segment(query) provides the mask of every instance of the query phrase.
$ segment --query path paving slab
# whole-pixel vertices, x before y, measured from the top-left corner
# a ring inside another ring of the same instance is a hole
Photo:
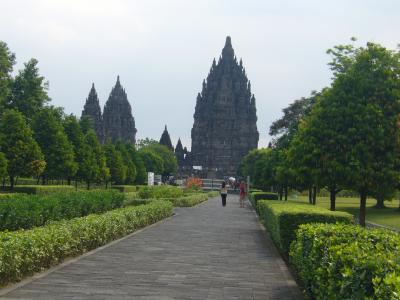
[[[250,207],[239,208],[238,196],[229,195],[227,206],[222,208],[220,198],[214,198],[195,207],[175,209],[175,216],[143,230],[107,247],[74,261],[43,276],[32,280],[11,290],[0,298],[5,299],[141,299],[145,300],[156,299],[238,299],[242,300],[249,299],[303,299],[302,295],[286,266],[267,234],[263,231],[254,212]]]

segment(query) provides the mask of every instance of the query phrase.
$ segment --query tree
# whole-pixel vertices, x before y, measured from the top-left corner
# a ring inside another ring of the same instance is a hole
[[[15,54],[11,53],[6,43],[0,41],[0,115],[1,115],[5,107],[7,101],[11,94],[12,76],[13,67],[15,63]]]
[[[43,158],[43,155],[39,146],[33,137],[32,131],[27,124],[23,116],[20,112],[13,110],[6,110],[3,114],[0,120],[0,147],[7,160],[7,171],[10,181],[11,189],[13,189],[16,176],[37,176],[42,173],[46,165]]]
[[[160,174],[167,176],[171,175],[177,172],[178,166],[176,158],[173,151],[172,151],[165,146],[158,143],[154,143],[142,148],[147,150],[152,151],[157,155],[163,160],[163,170]]]
[[[90,183],[94,181],[99,182],[105,182],[106,186],[111,177],[109,168],[107,165],[106,156],[103,148],[99,142],[96,134],[92,128],[85,134],[85,142],[89,149],[89,152],[93,154],[94,157],[89,156],[89,160],[87,163],[87,167],[84,169],[83,178],[86,182],[89,189],[90,187]],[[94,158],[94,162],[90,161]]]
[[[399,165],[400,135],[399,121],[400,107],[400,54],[373,43],[367,43],[367,46],[352,50],[351,46],[335,47],[336,54],[331,52],[334,56],[332,67],[334,74],[334,80],[328,94],[321,98],[318,108],[315,113],[318,120],[324,126],[318,128],[324,136],[324,140],[318,140],[319,144],[323,143],[321,157],[327,157],[326,161],[333,157],[340,161],[341,169],[335,172],[342,174],[346,187],[358,191],[360,195],[360,210],[359,219],[360,225],[365,226],[366,201],[367,196],[374,195],[378,191],[385,194],[396,188],[399,181],[400,171]]]
[[[43,181],[45,183],[47,179],[57,179],[70,178],[74,176],[78,168],[78,165],[75,161],[73,147],[69,141],[62,125],[58,110],[51,107],[47,107],[40,110],[36,115],[33,122],[34,135],[44,154],[47,165],[42,175]]]
[[[39,76],[39,70],[37,66],[38,62],[36,59],[32,59],[24,64],[24,69],[18,73],[14,80],[12,87],[12,94],[8,102],[8,107],[19,111],[24,114],[27,119],[29,120],[35,116],[35,114],[39,112],[50,99],[47,93],[48,85],[43,76]]]
[[[127,143],[126,146],[127,150],[129,153],[135,165],[136,169],[136,173],[135,184],[143,184],[146,182],[147,178],[147,173],[146,168],[142,159],[135,147],[135,145],[131,143]]]
[[[152,139],[150,139],[146,137],[145,139],[141,139],[137,141],[137,148],[140,149],[154,144],[158,144],[158,142],[156,140]]]
[[[121,153],[120,152],[116,150],[115,146],[110,142],[109,142],[104,145],[104,149],[105,153],[107,166],[110,170],[111,182],[115,184],[123,184],[126,178],[126,171]]]
[[[136,172],[136,167],[128,150],[126,145],[123,142],[119,141],[116,144],[116,150],[117,150],[121,153],[124,164],[126,168],[126,174],[125,183],[128,184],[132,184],[135,182],[137,171]]]
[[[5,155],[3,154],[5,153],[0,152],[0,179],[2,179],[6,178],[8,174],[7,171],[8,163]]]
[[[162,158],[152,150],[144,148],[141,148],[138,152],[146,168],[147,172],[153,172],[157,174],[163,174],[164,170],[164,163]]]

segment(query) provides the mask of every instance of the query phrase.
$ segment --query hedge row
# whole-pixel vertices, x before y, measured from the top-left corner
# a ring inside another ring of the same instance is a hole
[[[219,193],[218,191],[210,191],[208,192],[207,193],[208,197],[213,198],[211,197],[216,197],[220,194]]]
[[[257,208],[257,201],[260,200],[278,200],[278,194],[269,192],[255,191],[251,192],[249,192],[248,197],[254,208]]]
[[[277,247],[285,254],[289,253],[291,243],[295,238],[295,232],[301,224],[314,223],[333,223],[340,222],[350,224],[354,222],[354,218],[351,214],[344,212],[330,211],[326,209],[306,204],[298,204],[283,202],[262,200],[258,202],[257,207],[260,215]]]
[[[75,256],[103,245],[115,239],[119,238],[147,225],[154,223],[172,214],[172,206],[169,202],[159,201],[155,201],[147,205],[117,209],[100,215],[91,215],[66,221],[59,221],[42,227],[38,227],[27,231],[5,232],[0,232],[0,284],[5,284],[9,282],[19,281],[24,277],[47,268],[60,262],[67,257]]]
[[[209,196],[205,193],[198,193],[176,198],[170,198],[148,199],[139,199],[129,198],[124,201],[124,206],[134,206],[146,204],[153,201],[167,201],[173,204],[174,207],[191,207],[196,205],[207,200]]]
[[[14,186],[13,191],[13,192],[18,193],[32,194],[41,195],[46,195],[56,193],[66,192],[70,192],[75,191],[75,187],[70,185],[52,185],[54,186],[48,185],[21,185],[19,186]]]
[[[182,189],[174,186],[162,185],[164,186],[143,186],[139,188],[138,194],[139,198],[143,199],[158,198],[176,198],[181,197],[184,195]]]
[[[295,266],[301,279],[312,298],[319,299],[400,299],[400,235],[391,231],[380,229],[364,229],[358,226],[339,224],[311,224],[301,225],[296,235],[296,240],[291,244],[290,259]]]
[[[139,188],[139,186],[131,185],[113,185],[112,184],[111,189],[115,189],[121,192],[128,193],[133,192],[137,192]]]
[[[111,190],[95,190],[91,191],[84,191],[65,193],[60,193],[43,196],[36,195],[16,194],[11,195],[5,198],[0,201],[0,230],[7,230],[28,229],[37,226],[42,226],[48,222],[64,219],[70,219],[85,216],[92,213],[100,213],[120,207],[121,207],[124,199],[124,194]]]

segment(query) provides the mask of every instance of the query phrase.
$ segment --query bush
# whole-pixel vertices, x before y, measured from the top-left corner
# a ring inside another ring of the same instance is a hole
[[[176,198],[167,199],[176,207],[191,207],[196,205],[207,200],[209,195],[202,193],[199,194],[194,194],[187,196]]]
[[[133,185],[113,185],[112,184],[111,189],[115,189],[121,192],[128,193],[133,192],[137,192],[138,188],[137,186]]]
[[[212,197],[216,197],[220,194],[219,193],[218,191],[209,191],[208,193],[207,191],[207,196],[211,198]]]
[[[38,195],[46,195],[56,193],[60,193],[71,192],[75,191],[75,187],[70,185],[52,185],[54,186],[48,185],[21,185],[17,186],[14,186],[13,191],[15,193],[35,194]]]
[[[278,200],[278,194],[269,192],[254,191],[256,192],[250,192],[248,196],[253,206],[253,207],[257,208],[257,201],[260,200]]]
[[[96,248],[145,226],[156,222],[172,214],[172,206],[169,202],[155,201],[147,205],[118,209],[99,215],[91,215],[66,221],[61,221],[50,224],[43,227],[38,227],[27,231],[5,232],[0,232],[0,284],[4,284],[20,280],[25,276],[40,271],[53,265],[57,264],[67,257],[71,257]]]
[[[181,197],[183,196],[183,192],[181,188],[176,187],[172,186],[164,185],[162,186],[144,186],[139,188],[139,195],[138,193],[139,198],[143,199],[156,198],[176,198]]]
[[[391,231],[380,229],[369,230],[356,226],[340,224],[309,224],[301,225],[296,235],[296,240],[291,244],[290,259],[297,270],[300,278],[303,282],[306,289],[312,298],[321,299],[400,299],[400,235]]]
[[[262,200],[259,201],[257,206],[259,213],[269,232],[272,239],[280,250],[287,254],[289,253],[290,245],[295,238],[295,232],[301,224],[314,223],[333,223],[340,222],[350,224],[354,222],[354,218],[351,214],[344,212],[330,211],[326,209],[306,204],[298,204],[283,202]]]
[[[0,201],[0,230],[7,230],[28,229],[37,226],[41,226],[45,224],[49,221],[54,221],[64,219],[70,219],[85,216],[92,213],[100,213],[120,207],[121,207],[124,199],[124,194],[111,190],[94,190],[92,191],[84,191],[53,194],[44,196],[20,194],[14,194]]]

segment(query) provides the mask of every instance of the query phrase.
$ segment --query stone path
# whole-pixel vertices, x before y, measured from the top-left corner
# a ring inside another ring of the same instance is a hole
[[[212,199],[196,207],[176,209],[176,215],[129,237],[55,270],[44,276],[33,280],[2,296],[8,299],[242,299],[302,299],[301,293],[268,236],[260,227],[256,216],[250,208],[240,209],[237,196],[229,195],[227,207],[222,208],[219,197]]]

